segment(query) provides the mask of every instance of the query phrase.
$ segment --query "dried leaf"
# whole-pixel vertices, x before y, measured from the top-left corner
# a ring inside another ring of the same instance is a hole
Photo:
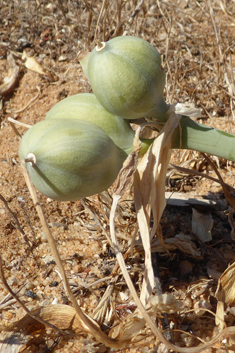
[[[27,314],[20,320],[16,322],[0,334],[0,353],[16,353],[20,352],[25,345],[32,339],[32,334],[35,332],[41,330],[43,332],[44,326],[36,320]],[[44,320],[54,325],[62,330],[67,330],[71,331],[76,334],[84,330],[81,325],[81,321],[79,316],[76,311],[73,307],[66,305],[58,304],[56,305],[48,305],[37,309],[32,311],[32,315],[38,315]],[[108,342],[113,342],[115,348],[120,348],[127,345],[129,341],[124,340],[117,342],[113,338],[107,337]],[[66,331],[64,335],[67,335]]]
[[[220,301],[217,302],[216,314],[215,323],[221,330],[225,327],[224,316],[224,303]]]
[[[229,209],[228,220],[231,227],[231,237],[234,241],[235,239],[235,223],[233,219],[234,209],[235,208],[231,208]]]
[[[151,251],[154,252],[160,252],[173,251],[177,249],[196,258],[201,258],[201,255],[200,250],[198,250],[194,242],[192,242],[191,237],[188,235],[182,234],[178,234],[173,238],[169,238],[165,239],[163,244],[159,239],[154,238],[151,243]],[[135,247],[137,251],[142,251],[143,247],[142,242],[138,241],[137,243],[136,241]]]
[[[231,206],[231,207],[235,209],[235,200],[226,184],[224,182],[216,166],[212,160],[207,155],[203,153],[204,154],[202,154],[207,161],[210,165],[216,174],[223,189],[224,194],[226,199]]]
[[[32,71],[33,71],[42,75],[45,75],[45,73],[42,67],[36,60],[34,57],[28,57],[25,63],[25,67]]]
[[[32,339],[32,334],[36,331],[43,330],[45,326],[27,314],[21,319],[10,326],[0,334],[0,353],[15,353],[20,352],[25,345]],[[66,305],[59,305],[50,305],[39,308],[30,312],[34,315],[39,315],[44,320],[54,324],[54,325],[63,330],[66,329],[72,330],[74,332],[80,332],[81,328],[80,323],[79,325],[80,320],[74,308]]]
[[[168,112],[168,119],[160,133],[151,146],[138,165],[134,180],[135,196],[135,203],[137,212],[137,216],[140,234],[145,253],[145,271],[141,294],[140,298],[144,305],[146,304],[149,296],[151,294],[154,287],[154,277],[151,256],[151,247],[150,242],[159,227],[159,222],[166,204],[165,195],[165,183],[167,168],[169,163],[171,152],[171,142],[173,134],[178,125],[179,119],[174,112],[174,108],[172,105]],[[154,222],[150,232],[150,215],[152,211]]]
[[[17,66],[13,57],[12,54],[9,54],[7,58],[7,60],[9,68],[8,75],[4,78],[4,82],[0,85],[0,95],[5,95],[11,92],[14,88],[19,78],[19,75],[20,71],[19,66]]]
[[[195,107],[193,103],[188,107],[180,103],[177,103],[175,106],[175,110],[176,114],[186,115],[192,118],[196,119],[202,117],[202,115],[200,109],[196,108]]]
[[[222,274],[219,279],[217,288],[216,293],[216,298],[220,301],[228,305],[234,305],[235,303],[235,263],[234,263],[228,267]]]
[[[217,289],[215,295],[218,301],[217,305],[216,314],[216,325],[218,325],[222,330],[225,326],[224,321],[224,305],[234,305],[235,301],[235,263],[234,263],[231,265],[223,272],[218,281]]]
[[[200,209],[193,208],[192,221],[192,229],[193,233],[195,233],[202,242],[207,242],[212,240],[211,229],[212,231],[213,224],[214,222],[210,211],[203,209],[203,211],[199,210]]]

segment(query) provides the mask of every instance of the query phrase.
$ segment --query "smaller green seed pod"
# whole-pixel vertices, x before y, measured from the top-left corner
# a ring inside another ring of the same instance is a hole
[[[137,119],[146,116],[156,117],[160,120],[165,120],[165,114],[168,108],[163,97],[163,92],[165,84],[165,73],[161,66],[161,57],[157,50],[148,42],[140,38],[132,36],[122,36],[111,39],[111,41],[99,43],[88,56],[81,60],[81,64],[85,74],[90,82],[94,93],[99,101],[110,113],[121,117],[125,119]]]
[[[71,119],[49,119],[37,123],[26,132],[21,141],[19,149],[19,153],[20,159],[25,159],[27,163],[26,165],[34,185],[41,193],[50,198],[60,201],[70,201],[79,199],[99,193],[110,187],[115,180],[119,172],[126,157],[126,153],[119,149],[104,131],[99,127],[93,123],[81,120]]]
[[[94,94],[90,93],[80,93],[66,98],[62,100],[56,104],[50,109],[46,115],[45,119],[65,119],[63,118],[69,119],[73,118],[74,119],[89,121],[97,125],[104,130],[104,131],[114,142],[119,148],[124,150],[128,155],[133,149],[134,132],[130,126],[128,121],[109,113],[98,101]]]

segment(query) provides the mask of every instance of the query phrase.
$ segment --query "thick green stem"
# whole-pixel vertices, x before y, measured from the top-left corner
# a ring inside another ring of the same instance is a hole
[[[181,134],[179,129],[177,129],[173,137],[172,148],[178,148],[195,150],[217,156],[228,160],[235,161],[235,135],[203,125],[195,122],[187,116],[182,116],[181,123]]]

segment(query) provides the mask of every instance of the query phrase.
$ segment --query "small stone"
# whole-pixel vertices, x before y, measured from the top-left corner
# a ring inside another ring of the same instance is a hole
[[[83,272],[84,268],[79,264],[75,264],[72,270],[74,274],[75,273],[78,273]]]
[[[52,339],[49,339],[47,342],[48,347],[49,347],[53,346],[54,342]]]
[[[55,262],[54,257],[50,255],[47,255],[41,259],[45,262],[44,263],[48,265],[52,263],[54,264]]]
[[[41,305],[42,307],[50,304],[50,300],[48,299],[46,299],[39,303],[40,307]]]
[[[50,284],[49,285],[50,287],[54,287],[58,286],[59,282],[58,281],[54,281]]]
[[[25,296],[30,297],[28,298],[36,299],[37,296],[36,293],[33,292],[29,290],[26,290],[25,292]]]
[[[8,282],[8,283],[10,286],[18,284],[17,283],[17,279],[15,277],[11,277],[9,281]]]
[[[41,242],[47,242],[47,238],[45,232],[42,232],[41,235],[40,239],[41,237]]]
[[[36,292],[36,296],[40,299],[44,298],[43,297],[43,292],[40,290]]]

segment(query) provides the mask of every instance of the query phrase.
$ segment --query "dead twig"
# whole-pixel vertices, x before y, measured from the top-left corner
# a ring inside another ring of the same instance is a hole
[[[39,86],[37,86],[37,89],[38,91],[35,97],[34,97],[22,108],[14,111],[13,113],[17,114],[22,112],[24,111],[31,105],[36,101],[39,96],[41,92],[41,90]]]

